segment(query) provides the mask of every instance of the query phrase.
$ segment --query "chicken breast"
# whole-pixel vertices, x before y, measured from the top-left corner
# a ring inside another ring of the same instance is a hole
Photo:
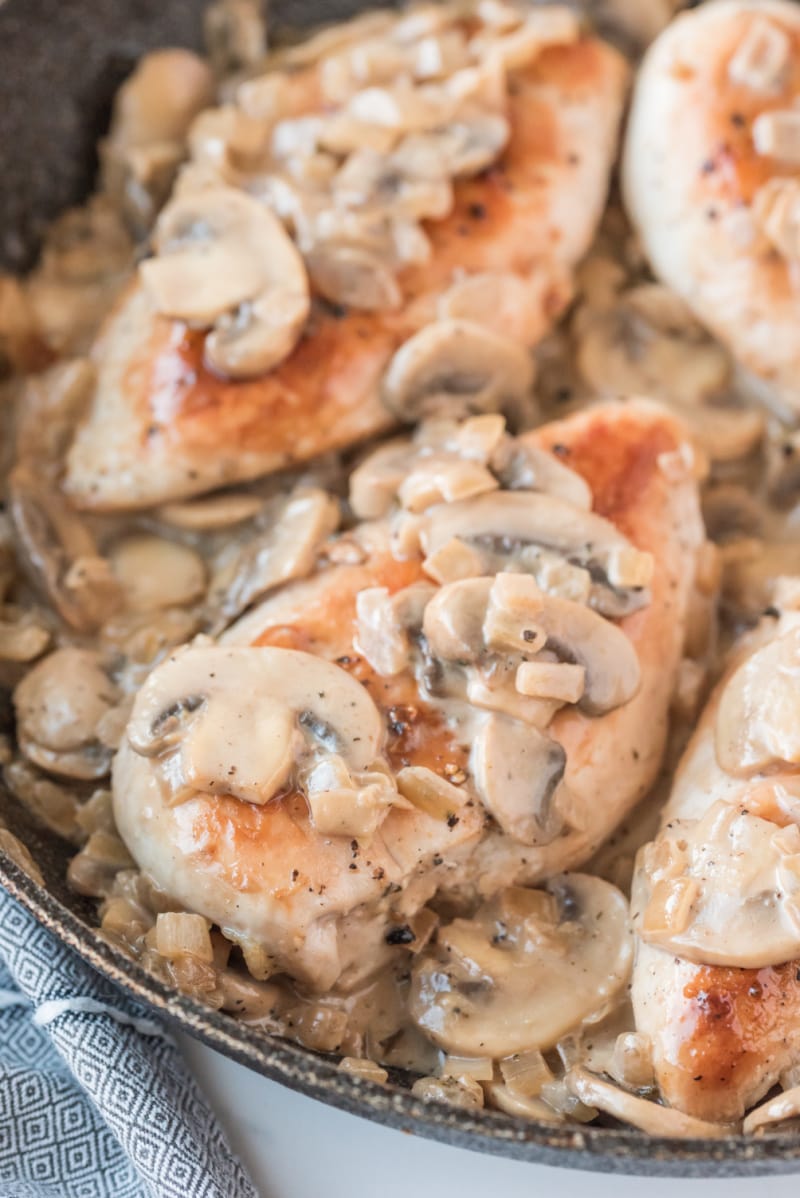
[[[796,709],[796,676],[800,638],[800,614],[788,604],[779,618],[765,617],[759,630],[747,638],[708,704],[677,773],[658,839],[639,854],[632,906],[640,935],[632,989],[637,1028],[652,1039],[656,1079],[666,1102],[691,1115],[718,1122],[736,1122],[796,1064],[800,1050],[800,931],[797,916],[800,804],[800,724]]]
[[[326,563],[313,578],[287,585],[227,632],[221,645],[194,644],[155,670],[141,692],[113,771],[116,827],[140,866],[187,908],[204,914],[262,958],[317,989],[350,985],[419,935],[413,917],[435,892],[491,893],[517,881],[532,882],[582,862],[651,784],[659,767],[702,531],[684,432],[671,416],[651,404],[606,405],[514,440],[505,436],[498,416],[424,429],[415,440],[381,447],[355,471],[351,489],[353,507],[378,517],[329,542]]]
[[[690,646],[691,628],[697,632],[713,623],[714,583],[705,576],[704,555],[707,548],[686,430],[670,414],[654,405],[632,401],[627,404],[600,405],[567,420],[545,426],[530,436],[587,480],[592,491],[594,510],[613,523],[634,545],[654,555],[650,605],[623,618],[619,624],[636,647],[641,673],[640,686],[631,701],[601,717],[589,718],[569,707],[555,716],[552,727],[566,754],[565,782],[573,811],[571,830],[540,850],[521,845],[492,829],[483,837],[473,857],[473,880],[483,894],[513,882],[532,884],[559,871],[573,869],[584,863],[653,786],[661,764],[668,731],[670,706],[681,661],[696,651],[703,653],[702,638]]]
[[[546,48],[528,68],[511,73],[509,101],[510,141],[497,165],[477,177],[456,182],[454,209],[445,219],[424,222],[432,253],[424,264],[405,268],[398,279],[402,300],[394,310],[371,312],[316,301],[302,337],[292,353],[267,375],[235,381],[213,372],[204,361],[205,333],[156,314],[152,299],[138,278],[133,281],[101,332],[92,354],[99,374],[90,409],[69,453],[65,487],[76,505],[99,510],[137,508],[262,475],[356,443],[387,429],[398,419],[381,401],[382,379],[396,348],[435,315],[436,301],[457,278],[487,272],[518,275],[538,310],[520,338],[531,345],[562,311],[570,295],[570,270],[589,247],[605,201],[627,81],[627,65],[612,48],[589,36],[569,44]],[[291,76],[291,102],[299,114],[319,104],[312,67]]]
[[[800,81],[800,8],[789,0],[715,0],[676,18],[650,48],[638,73],[624,150],[623,187],[627,208],[655,273],[690,305],[697,317],[730,348],[743,366],[766,384],[766,397],[789,414],[800,410],[800,356],[796,333],[800,318],[797,224],[800,201],[800,121],[796,104]]]

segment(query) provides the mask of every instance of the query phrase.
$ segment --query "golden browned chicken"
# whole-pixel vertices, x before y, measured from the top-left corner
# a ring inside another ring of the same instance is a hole
[[[246,84],[237,103],[201,116],[190,139],[194,155],[155,231],[156,258],[147,260],[104,325],[93,352],[99,375],[91,406],[69,454],[66,488],[77,505],[102,510],[140,507],[265,474],[357,442],[424,413],[426,400],[448,392],[463,412],[518,405],[529,394],[533,367],[524,350],[540,338],[570,299],[570,271],[589,246],[604,204],[627,81],[627,67],[616,51],[594,37],[581,36],[575,18],[563,10],[532,10],[521,27],[490,34],[471,21],[433,36],[423,23],[417,35],[410,15],[397,29],[317,62],[299,63]],[[378,78],[412,46],[422,81],[413,93],[398,84],[364,87],[336,108],[332,68],[356,70]],[[304,264],[294,252],[269,210],[280,214],[303,252]],[[397,349],[433,320],[420,341],[398,361]],[[418,65],[431,46],[453,64]],[[450,123],[430,129],[432,110],[443,103]],[[265,300],[252,299],[274,263]],[[387,236],[395,258],[394,272],[385,270]],[[224,275],[231,289],[209,297]]]
[[[641,851],[632,905],[640,936],[633,991],[637,1028],[652,1038],[657,1083],[668,1104],[711,1121],[735,1122],[778,1082],[792,1088],[800,1046],[800,733],[796,701],[800,651],[800,626],[796,583],[784,584],[781,613],[770,614],[737,650],[735,659],[708,705],[681,764],[657,840]],[[749,1117],[755,1127],[761,1115]]]
[[[637,77],[624,155],[623,180],[627,208],[656,274],[688,303],[696,315],[766,387],[767,397],[792,415],[800,409],[800,359],[796,332],[800,321],[798,214],[800,210],[800,112],[796,104],[800,82],[800,8],[789,0],[719,0],[677,17],[649,49]]]
[[[352,984],[422,932],[414,917],[436,891],[493,893],[516,881],[533,882],[583,862],[650,785],[659,767],[703,534],[685,434],[670,415],[650,404],[603,406],[516,439],[506,436],[500,416],[424,425],[413,441],[391,442],[370,455],[352,476],[351,504],[368,521],[330,541],[317,575],[285,587],[227,632],[221,645],[196,641],[155,669],[139,694],[114,771],[115,818],[121,834],[140,866],[187,908],[205,915],[242,942],[262,973],[282,969],[317,989]]]

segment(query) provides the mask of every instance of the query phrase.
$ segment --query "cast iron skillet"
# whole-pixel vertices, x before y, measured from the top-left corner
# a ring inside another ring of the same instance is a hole
[[[122,989],[153,1007],[163,1018],[252,1069],[319,1100],[387,1125],[471,1149],[552,1165],[634,1174],[717,1177],[800,1171],[800,1137],[785,1133],[754,1139],[738,1136],[722,1140],[653,1138],[623,1127],[569,1127],[517,1120],[493,1111],[468,1112],[416,1100],[399,1072],[385,1088],[337,1072],[336,1062],[280,1038],[270,1036],[173,992],[99,937],[94,903],[68,891],[64,878],[73,847],[42,829],[21,805],[0,788],[0,817],[29,848],[44,877],[45,887],[36,884],[0,850],[0,882],[45,926]],[[162,44],[200,45],[202,0],[44,0],[0,0],[0,266],[21,269],[33,260],[42,228],[64,207],[81,199],[90,187],[94,163],[94,145],[106,119],[111,95],[142,52]],[[343,17],[364,6],[357,0],[275,0],[272,17],[298,27]]]

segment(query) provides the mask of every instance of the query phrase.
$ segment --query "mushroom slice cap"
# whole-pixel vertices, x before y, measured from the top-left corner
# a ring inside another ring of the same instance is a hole
[[[477,660],[484,651],[484,622],[491,585],[491,579],[481,577],[461,579],[441,587],[426,606],[423,619],[423,632],[431,652],[441,659],[465,664]]]
[[[142,278],[161,314],[205,327],[217,324],[205,347],[209,363],[221,373],[240,378],[272,368],[290,353],[300,335],[310,308],[308,280],[301,255],[276,216],[265,206],[247,194],[230,187],[212,186],[178,193],[159,216],[154,243],[158,255],[140,264]]]
[[[715,735],[716,754],[719,765],[728,772],[740,776],[746,776],[779,764],[797,765],[800,761],[800,692],[797,685],[800,672],[800,628],[793,628],[753,653],[729,678],[723,689],[716,718]]]
[[[107,561],[98,555],[94,540],[86,525],[63,501],[63,497],[36,476],[30,467],[19,465],[11,472],[8,482],[9,512],[20,563],[36,588],[43,593],[67,624],[81,632],[92,631],[105,621],[121,604],[121,589]]]
[[[392,411],[405,420],[414,421],[434,414],[461,415],[490,411],[517,410],[530,395],[534,377],[534,363],[527,350],[511,339],[491,331],[472,321],[450,319],[431,323],[409,338],[396,352],[385,375],[383,389],[385,402]]]
[[[140,271],[158,309],[163,315],[206,326],[228,311],[251,299],[263,289],[264,269],[261,259],[267,248],[262,242],[264,232],[268,241],[274,224],[284,238],[285,233],[273,215],[256,201],[233,188],[209,188],[199,192],[192,192],[175,198],[161,213],[154,233],[156,256],[141,262]]]
[[[523,438],[516,439],[506,438],[499,446],[491,461],[491,465],[503,487],[512,490],[528,490],[546,493],[571,504],[575,507],[588,512],[592,509],[592,491],[582,476],[562,463],[551,453],[529,443]]]
[[[512,887],[481,907],[472,919],[457,919],[439,930],[436,947],[418,960],[413,972],[409,1006],[412,1018],[422,1031],[450,1053],[498,1058],[535,1048],[545,1049],[598,1014],[629,980],[633,949],[627,900],[618,889],[600,878],[575,873],[554,877],[543,891]]]
[[[313,568],[320,545],[339,523],[339,509],[336,500],[322,489],[298,487],[295,491],[271,505],[268,510],[270,520],[267,528],[242,544],[232,542],[223,549],[215,567],[209,591],[208,607],[211,630],[215,634],[256,600],[282,583],[309,573]]]
[[[531,549],[553,550],[564,555],[571,564],[590,568],[593,575],[590,603],[602,613],[617,617],[649,602],[649,592],[643,587],[626,588],[612,585],[608,575],[609,567],[620,550],[627,549],[639,554],[611,523],[597,514],[578,508],[572,503],[548,494],[526,491],[500,491],[431,508],[420,524],[421,545],[426,555],[430,557],[455,536],[485,553],[487,573],[494,572],[502,561],[524,570]]]
[[[15,689],[14,700],[19,744],[27,759],[49,772],[80,779],[97,779],[108,773],[112,754],[98,741],[97,730],[102,720],[116,703],[117,696],[99,654],[85,649],[67,647],[52,652],[29,671]]]
[[[641,674],[635,646],[621,629],[581,603],[543,593],[530,575],[502,573],[493,578],[466,578],[443,586],[426,608],[423,629],[432,653],[446,660],[467,664],[476,661],[487,648],[498,647],[506,652],[513,643],[532,654],[543,648],[555,654],[560,661],[584,667],[584,685],[578,704],[588,715],[600,715],[629,701],[638,690]]]
[[[800,1116],[800,1086],[794,1086],[780,1094],[773,1096],[758,1106],[747,1115],[743,1124],[743,1131],[747,1134],[751,1134],[766,1128]]]
[[[649,1134],[661,1137],[688,1138],[720,1138],[730,1135],[733,1129],[728,1125],[706,1121],[633,1094],[586,1069],[575,1067],[568,1072],[565,1079],[568,1091],[586,1105],[602,1111]]]
[[[447,175],[455,179],[473,176],[489,167],[503,151],[509,139],[510,127],[507,119],[503,115],[475,110],[457,115],[453,119],[434,128],[418,133],[413,133],[407,138],[404,146],[406,153],[418,156],[435,154]]]
[[[640,911],[639,930],[642,939],[681,957],[703,964],[753,968],[775,965],[800,956],[800,828],[792,823],[783,828],[750,812],[746,807],[717,801],[700,821],[673,820],[657,841],[642,850],[637,863],[634,907]]]
[[[205,360],[218,374],[237,379],[247,378],[264,373],[274,368],[292,352],[309,313],[308,290],[296,291],[285,290],[277,294],[270,293],[242,303],[235,312],[222,315],[206,338],[204,349]]]
[[[338,753],[351,770],[366,771],[379,755],[383,733],[381,716],[365,689],[340,667],[304,652],[269,647],[247,648],[240,647],[186,646],[152,672],[137,696],[126,734],[133,750],[144,757],[162,758],[166,780],[174,794],[200,789],[208,793],[230,794],[254,803],[266,803],[286,782],[296,757],[319,751]]]
[[[553,841],[563,826],[555,801],[566,767],[566,753],[560,744],[530,725],[491,713],[483,724],[474,741],[470,760],[472,773],[484,806],[508,835],[525,844],[546,845]]]
[[[381,311],[398,309],[402,300],[401,291],[388,265],[377,254],[364,247],[323,241],[309,250],[306,259],[311,280],[317,292],[329,301],[366,311]]]
[[[245,492],[230,492],[192,500],[168,503],[157,509],[156,513],[160,520],[174,527],[193,532],[212,531],[243,523],[253,518],[265,506],[262,496]]]
[[[422,527],[421,540],[426,552],[434,551],[454,536],[467,540],[479,541],[493,538],[505,540],[508,553],[518,544],[537,544],[583,558],[599,557],[611,549],[626,545],[627,541],[609,521],[591,512],[579,510],[572,504],[550,495],[524,491],[502,492],[439,506],[429,513]]]
[[[413,451],[408,441],[398,439],[381,446],[372,452],[352,471],[349,481],[349,501],[354,514],[361,520],[377,519],[387,514],[408,469]]]
[[[206,580],[205,566],[201,556],[188,546],[153,535],[141,534],[123,539],[111,552],[112,567],[124,590],[128,607],[142,612],[172,606],[183,606],[194,602],[204,593]]]

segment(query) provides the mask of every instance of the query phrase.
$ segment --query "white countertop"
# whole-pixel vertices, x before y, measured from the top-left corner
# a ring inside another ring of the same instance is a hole
[[[489,1195],[504,1198],[641,1198],[644,1184],[647,1198],[787,1198],[797,1196],[798,1177],[698,1181],[633,1178],[565,1171],[496,1158],[446,1146],[375,1125],[299,1095],[261,1077],[185,1037],[181,1040],[188,1063],[221,1119],[231,1143],[246,1164],[262,1198],[485,1198]]]

